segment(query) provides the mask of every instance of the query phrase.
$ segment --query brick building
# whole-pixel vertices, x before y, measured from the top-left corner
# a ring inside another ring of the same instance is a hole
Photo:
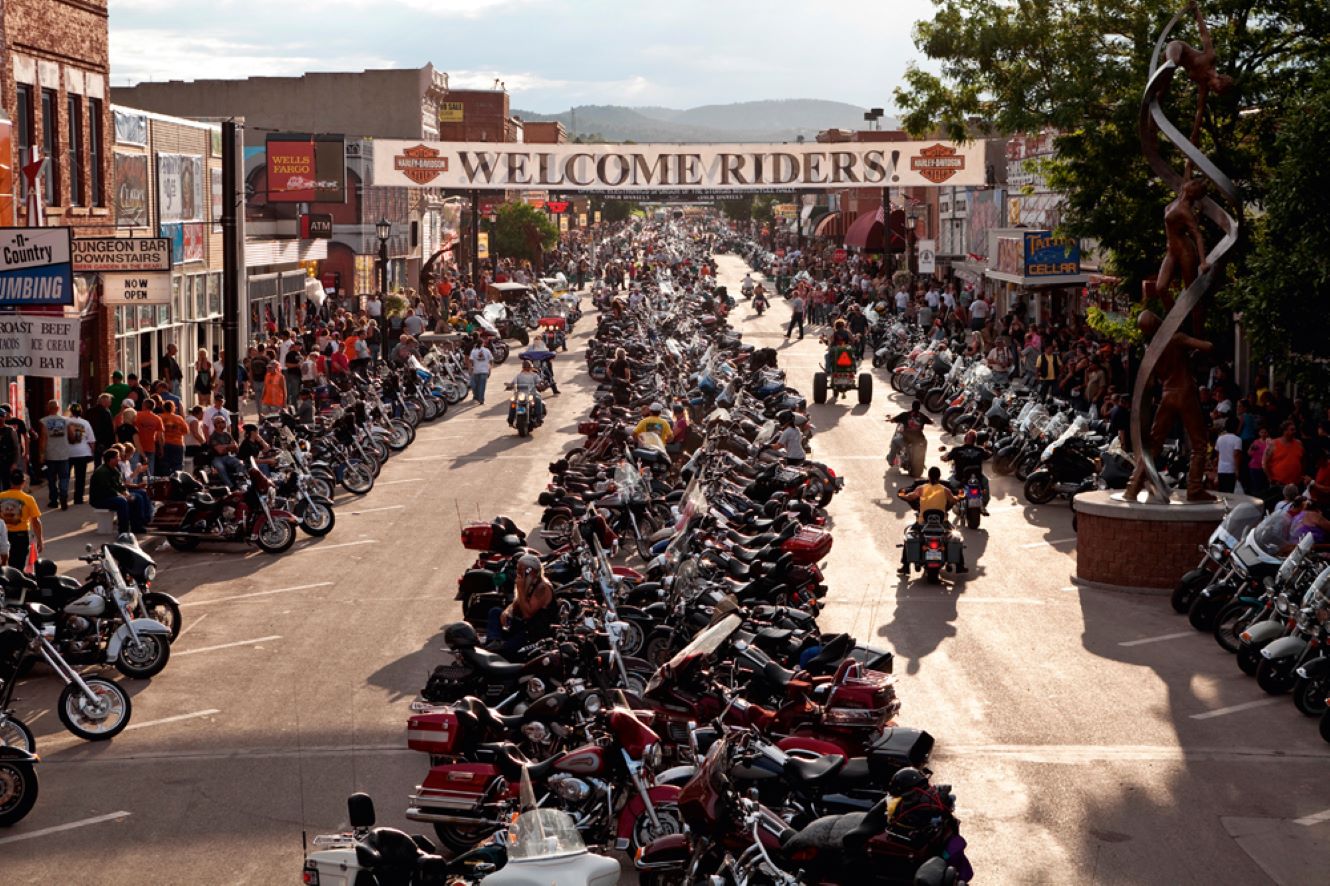
[[[210,119],[238,116],[245,119],[247,211],[246,259],[251,317],[271,311],[287,321],[304,300],[304,269],[313,268],[338,295],[353,296],[376,288],[378,244],[374,225],[382,216],[393,225],[389,242],[389,286],[414,286],[422,258],[432,254],[450,234],[442,193],[433,189],[376,188],[372,183],[368,161],[373,138],[440,139],[441,119],[454,113],[447,75],[427,63],[423,68],[304,74],[300,76],[142,83],[112,90],[116,102],[162,114]],[[310,242],[299,239],[299,204],[268,202],[263,154],[268,131],[292,133],[337,133],[346,136],[346,198],[342,204],[314,204],[309,210],[334,216],[331,240]]]
[[[525,123],[510,115],[509,96],[504,90],[448,90],[448,100],[454,111],[446,119],[439,122],[437,139],[444,141],[498,142],[524,142]]]
[[[546,144],[563,144],[568,142],[568,132],[560,121],[523,121],[523,139],[525,143]]]
[[[109,235],[115,223],[110,209],[110,157],[108,149],[111,118],[108,97],[108,33],[106,0],[4,0],[0,5],[0,107],[10,122],[8,139],[0,132],[1,163],[12,172],[4,184],[9,200],[0,201],[1,225],[29,226],[25,205],[26,187],[19,169],[32,159],[34,150],[49,159],[41,175],[46,226],[73,226],[76,236]],[[87,279],[77,279],[75,311],[84,309],[80,347],[80,379],[0,377],[0,399],[10,399],[11,384],[26,395],[27,405],[40,404],[53,395],[68,403],[105,384],[113,351],[113,333],[104,311],[88,301],[94,293]]]

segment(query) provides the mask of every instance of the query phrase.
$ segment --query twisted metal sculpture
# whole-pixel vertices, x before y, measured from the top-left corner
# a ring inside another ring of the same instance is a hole
[[[1223,259],[1237,242],[1241,207],[1233,182],[1196,146],[1208,93],[1228,90],[1233,80],[1217,72],[1213,47],[1203,18],[1195,3],[1172,18],[1159,37],[1151,59],[1151,73],[1141,103],[1139,129],[1143,156],[1157,175],[1178,194],[1165,213],[1168,250],[1154,287],[1169,309],[1163,320],[1142,314],[1142,329],[1153,334],[1139,370],[1133,393],[1131,432],[1137,467],[1124,497],[1133,501],[1144,483],[1152,500],[1166,504],[1172,498],[1154,463],[1155,448],[1162,443],[1159,426],[1180,417],[1189,429],[1197,425],[1189,411],[1201,412],[1192,383],[1189,389],[1180,375],[1191,373],[1184,360],[1170,358],[1180,350],[1209,345],[1180,333],[1188,315],[1200,316],[1198,308],[1219,279]],[[1189,139],[1166,116],[1160,103],[1180,68],[1198,87],[1197,111]],[[1205,440],[1193,440],[1188,500],[1208,500],[1199,482],[1205,454]],[[1169,37],[1188,10],[1194,14],[1204,42],[1200,51]],[[1160,373],[1165,392],[1150,440],[1146,438],[1147,398],[1156,369],[1166,370]],[[1198,207],[1224,234],[1207,254],[1195,211]],[[1187,158],[1181,174],[1160,155],[1160,132]],[[1174,275],[1181,276],[1184,289],[1176,302],[1170,303],[1169,290]],[[1236,218],[1206,193],[1211,185],[1237,214]],[[1189,403],[1178,396],[1184,389],[1190,390]],[[1192,177],[1193,167],[1203,178]]]

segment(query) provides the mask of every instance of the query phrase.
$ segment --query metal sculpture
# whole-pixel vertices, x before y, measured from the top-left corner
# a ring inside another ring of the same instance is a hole
[[[1209,94],[1227,91],[1234,81],[1218,72],[1212,40],[1199,7],[1194,2],[1172,18],[1159,37],[1150,64],[1151,73],[1142,99],[1139,126],[1143,155],[1155,173],[1178,195],[1165,211],[1167,252],[1153,286],[1146,285],[1163,299],[1167,312],[1162,321],[1148,312],[1141,314],[1141,327],[1151,338],[1138,373],[1133,394],[1131,433],[1137,465],[1124,497],[1134,501],[1144,485],[1153,501],[1168,503],[1172,495],[1153,462],[1162,439],[1159,426],[1181,420],[1192,448],[1186,500],[1210,500],[1202,485],[1206,445],[1203,419],[1194,383],[1183,382],[1178,373],[1191,371],[1184,354],[1207,344],[1180,333],[1189,315],[1195,317],[1193,332],[1200,333],[1201,303],[1218,281],[1223,259],[1236,243],[1240,226],[1240,204],[1234,183],[1196,146]],[[1166,116],[1160,104],[1180,69],[1197,85],[1197,109],[1189,139]],[[1170,36],[1188,11],[1194,15],[1203,42],[1200,51]],[[1147,439],[1148,395],[1157,375],[1165,393]],[[1186,157],[1181,174],[1161,156],[1160,132]],[[1221,229],[1223,237],[1207,253],[1197,211]],[[1169,290],[1175,278],[1181,278],[1183,290],[1175,302]],[[1233,215],[1209,195],[1211,187],[1239,216]]]

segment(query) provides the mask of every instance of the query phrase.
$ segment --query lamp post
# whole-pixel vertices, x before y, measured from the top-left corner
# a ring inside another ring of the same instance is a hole
[[[915,252],[917,216],[912,208],[908,213],[906,218],[907,228],[907,249],[906,266],[912,277],[917,274],[917,262]]]
[[[392,224],[385,218],[381,218],[376,224],[376,232],[379,242],[380,284],[381,295],[386,298],[388,291],[388,241],[391,235]]]

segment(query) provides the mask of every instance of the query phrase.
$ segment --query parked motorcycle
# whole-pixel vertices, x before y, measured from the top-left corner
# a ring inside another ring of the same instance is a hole
[[[272,482],[256,468],[251,466],[246,487],[236,490],[209,490],[189,473],[177,472],[169,478],[169,493],[159,504],[146,531],[165,538],[172,547],[181,551],[191,551],[204,541],[253,544],[268,553],[282,553],[293,545],[300,520],[294,513],[269,505]]]

